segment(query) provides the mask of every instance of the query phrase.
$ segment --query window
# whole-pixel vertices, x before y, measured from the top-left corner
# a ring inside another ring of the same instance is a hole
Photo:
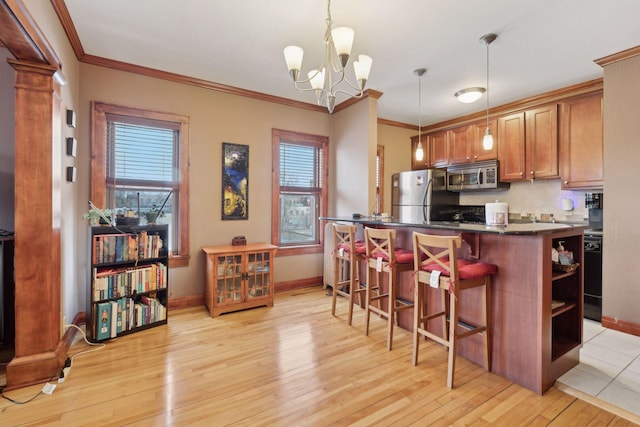
[[[140,214],[140,223],[154,222],[169,225],[169,235],[170,267],[189,265],[188,201],[188,156],[189,150],[188,135],[188,118],[183,116],[141,110],[94,102],[92,109],[91,200],[99,207],[110,208],[119,213],[130,211],[135,215]],[[159,211],[161,215],[154,217],[153,213]]]
[[[328,153],[328,138],[326,137],[273,129],[272,136],[273,153],[272,204],[272,243],[280,247],[279,255],[322,252],[323,232],[319,218],[327,215],[328,198],[327,185],[328,169],[327,165]]]

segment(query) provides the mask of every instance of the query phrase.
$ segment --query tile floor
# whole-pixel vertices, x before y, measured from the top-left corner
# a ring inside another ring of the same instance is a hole
[[[599,322],[585,319],[583,331],[583,346],[580,352],[580,364],[560,377],[557,381],[572,388],[604,401],[615,406],[640,416],[640,337],[609,329],[603,328]]]

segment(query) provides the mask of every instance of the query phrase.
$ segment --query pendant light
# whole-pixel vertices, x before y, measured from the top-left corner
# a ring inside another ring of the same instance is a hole
[[[493,138],[489,126],[489,60],[489,45],[497,38],[497,34],[490,33],[483,36],[479,39],[480,42],[486,45],[486,127],[485,134],[483,138],[483,148],[486,150],[491,150],[493,147]]]
[[[423,147],[421,141],[421,81],[422,75],[427,71],[423,67],[418,69],[414,70],[414,74],[418,77],[419,82],[418,101],[419,120],[418,121],[418,143],[415,154],[416,161],[422,161],[424,157],[424,152]]]

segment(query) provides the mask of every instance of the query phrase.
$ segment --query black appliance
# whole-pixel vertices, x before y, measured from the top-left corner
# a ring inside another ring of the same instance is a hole
[[[584,236],[584,317],[596,321],[601,321],[602,309],[602,239],[601,233],[587,231]]]

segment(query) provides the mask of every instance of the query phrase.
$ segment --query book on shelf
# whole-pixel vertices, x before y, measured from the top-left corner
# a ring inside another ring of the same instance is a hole
[[[117,335],[117,318],[118,306],[118,302],[114,300],[113,300],[109,302],[111,306],[110,330],[110,337],[114,339]]]
[[[111,302],[104,302],[96,304],[96,333],[95,335],[97,340],[101,340],[110,338],[111,332]]]
[[[552,300],[552,305],[551,303],[552,309],[553,310],[554,310],[565,305],[565,302],[563,301],[556,300]]]

